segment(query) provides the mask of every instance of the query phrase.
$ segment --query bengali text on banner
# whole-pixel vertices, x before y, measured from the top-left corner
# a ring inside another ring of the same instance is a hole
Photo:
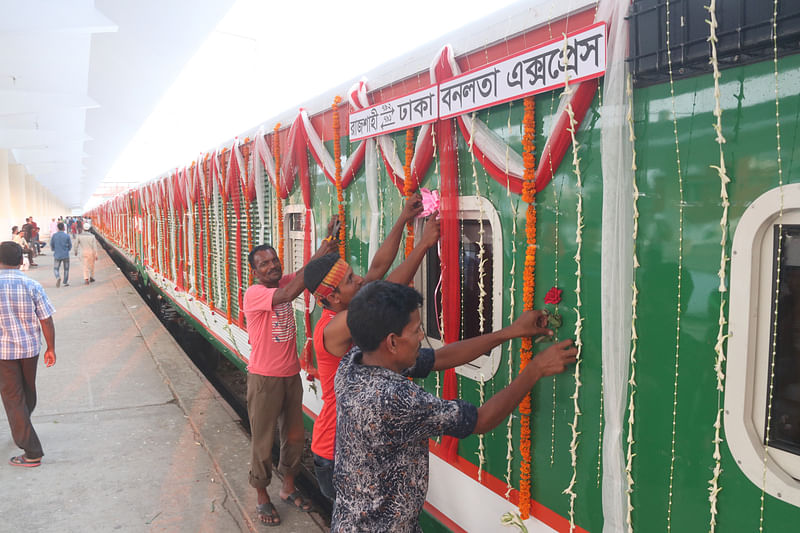
[[[349,138],[350,142],[417,126],[434,121],[438,118],[438,87],[434,85],[424,89],[359,111],[351,112],[349,118]]]
[[[523,52],[513,57],[464,74],[441,83],[439,87],[439,112],[442,119],[455,116],[533,94],[555,89],[564,84],[568,76],[569,83],[582,81],[604,75],[606,63],[606,23],[599,23]]]

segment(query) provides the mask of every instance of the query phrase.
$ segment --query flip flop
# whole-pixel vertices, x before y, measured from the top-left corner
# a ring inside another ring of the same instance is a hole
[[[311,502],[305,499],[299,490],[295,490],[295,491],[284,498],[281,498],[284,502],[294,507],[299,511],[308,513],[313,511],[313,506]],[[296,499],[300,501],[300,504],[296,503]],[[306,504],[308,506],[306,509]]]
[[[261,523],[267,526],[277,526],[281,524],[281,519],[274,506],[271,502],[267,502],[262,504],[257,505],[256,509],[259,516]],[[268,517],[271,521],[269,522],[264,520],[264,517]]]
[[[27,458],[23,455],[13,457],[9,460],[9,464],[13,466],[28,467],[37,467],[41,465],[41,458],[33,460]]]

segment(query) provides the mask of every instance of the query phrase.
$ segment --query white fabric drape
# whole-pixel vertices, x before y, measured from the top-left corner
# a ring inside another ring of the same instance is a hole
[[[370,265],[379,246],[379,226],[380,214],[378,198],[378,187],[377,183],[378,165],[378,160],[376,150],[376,144],[374,139],[368,139],[366,142],[365,165],[366,187],[370,209],[369,260]]]
[[[595,20],[605,20],[608,24],[607,70],[604,79],[601,134],[602,142],[603,205],[602,224],[601,288],[602,364],[604,397],[603,464],[602,497],[604,518],[603,533],[615,533],[626,530],[627,509],[623,425],[626,404],[631,338],[632,265],[633,251],[633,209],[632,205],[633,175],[631,164],[633,146],[629,139],[627,119],[628,97],[626,90],[628,26],[625,15],[631,0],[600,0]]]
[[[262,178],[264,172],[266,172],[274,188],[275,185],[275,170],[274,161],[272,155],[266,142],[264,129],[260,128],[256,135],[254,144],[256,153],[254,159],[254,165],[256,181],[256,196],[257,208],[260,223],[259,244],[264,243],[264,234],[266,222],[264,213],[265,201]]]

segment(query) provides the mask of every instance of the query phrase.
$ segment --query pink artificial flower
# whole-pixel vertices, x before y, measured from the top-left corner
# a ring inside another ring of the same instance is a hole
[[[436,189],[432,191],[426,188],[420,188],[419,190],[421,195],[423,210],[417,217],[427,217],[438,210],[439,210],[440,198],[439,193]]]

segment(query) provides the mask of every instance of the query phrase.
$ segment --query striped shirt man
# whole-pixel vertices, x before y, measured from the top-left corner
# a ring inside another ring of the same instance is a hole
[[[45,293],[41,285],[18,270],[10,269],[2,269],[0,273],[0,360],[13,360],[31,358],[39,355],[41,348],[40,321],[50,317],[55,310]]]

